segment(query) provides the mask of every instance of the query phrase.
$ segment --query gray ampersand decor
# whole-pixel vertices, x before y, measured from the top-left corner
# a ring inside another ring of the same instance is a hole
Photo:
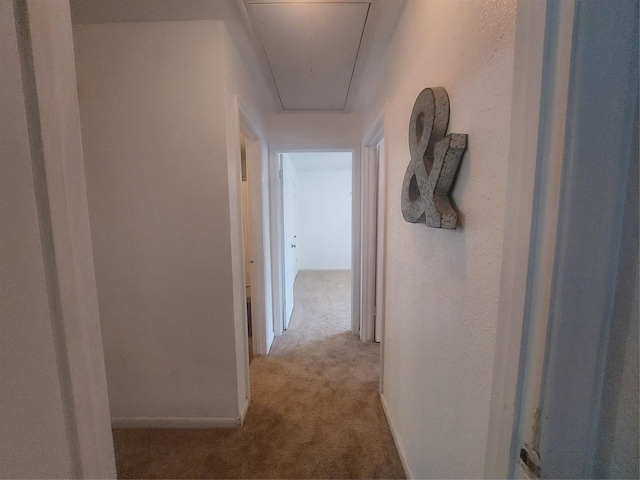
[[[415,102],[411,116],[409,128],[409,143],[411,158],[405,174],[402,189],[401,206],[404,219],[412,223],[425,223],[428,227],[455,229],[457,225],[457,214],[450,201],[449,194],[462,156],[467,146],[467,135],[455,133],[445,136],[449,120],[449,99],[445,88],[425,88],[418,96]]]

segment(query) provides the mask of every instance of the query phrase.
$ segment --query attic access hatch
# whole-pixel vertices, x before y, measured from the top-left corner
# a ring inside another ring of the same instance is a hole
[[[342,110],[346,108],[370,6],[370,1],[336,2],[295,2],[267,2],[259,0],[246,0],[252,25],[264,52],[268,66],[274,81],[281,105],[284,110]]]

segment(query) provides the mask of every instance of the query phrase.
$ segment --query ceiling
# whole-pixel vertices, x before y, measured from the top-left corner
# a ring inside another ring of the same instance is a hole
[[[347,99],[365,25],[370,6],[369,2],[330,3],[304,3],[249,3],[253,29],[257,31],[283,110],[315,110],[319,109],[342,110],[346,107]]]
[[[395,26],[404,6],[405,0],[70,0],[73,23],[96,23],[216,19],[223,20],[241,55],[265,78],[271,89],[275,106],[283,110],[306,111],[352,111],[362,107],[362,92],[368,90],[383,59]]]

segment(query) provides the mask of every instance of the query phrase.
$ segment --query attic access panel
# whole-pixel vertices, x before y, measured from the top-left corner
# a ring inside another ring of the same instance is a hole
[[[258,33],[284,110],[345,110],[347,100],[370,5],[366,2],[306,3],[252,3],[250,7],[255,29]]]

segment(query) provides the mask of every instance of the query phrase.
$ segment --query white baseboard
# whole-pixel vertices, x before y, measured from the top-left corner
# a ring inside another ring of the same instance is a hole
[[[240,426],[242,426],[244,422],[249,406],[250,402],[250,398],[248,396],[245,400],[243,407],[240,413],[240,419],[239,417]]]
[[[132,428],[191,428],[196,429],[219,428],[239,428],[242,422],[241,418],[196,417],[186,417],[182,418],[178,417],[152,418],[146,417],[140,417],[136,418],[112,418],[112,428],[121,428],[125,429]]]
[[[393,439],[401,461],[407,479],[412,479],[416,478],[413,472],[408,463],[405,450],[402,442],[398,434],[393,420],[389,413],[388,407],[383,393],[380,391],[380,398],[383,408],[384,413],[391,431]]]

